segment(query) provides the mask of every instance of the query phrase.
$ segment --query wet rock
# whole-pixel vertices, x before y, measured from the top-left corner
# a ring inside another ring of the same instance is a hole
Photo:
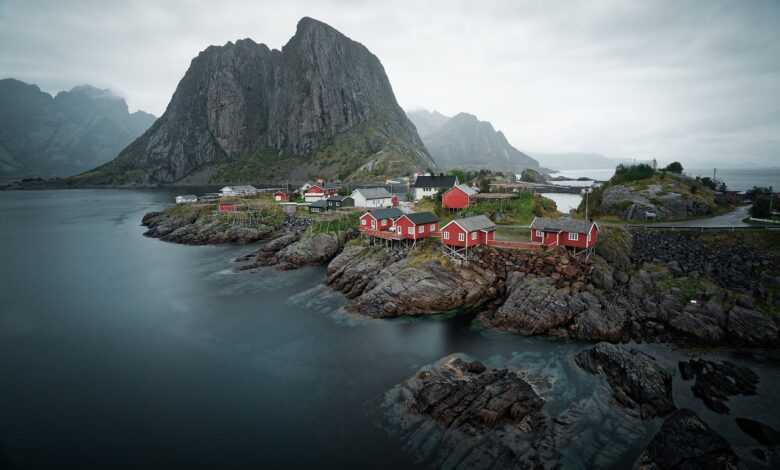
[[[581,296],[566,289],[557,288],[555,281],[549,277],[527,274],[520,272],[513,272],[507,281],[507,298],[498,310],[494,312],[486,312],[479,317],[483,323],[505,330],[527,335],[545,334],[570,323],[576,315],[586,310],[587,306]]]
[[[693,412],[686,409],[676,411],[665,420],[661,428],[642,452],[634,465],[634,470],[670,470],[675,469],[732,470],[739,468],[739,460],[734,451],[725,439],[714,431]]]
[[[341,244],[338,235],[324,233],[323,234],[309,235],[304,236],[299,240],[286,246],[276,254],[279,264],[284,264],[297,267],[314,264],[322,264],[327,262],[336,256],[340,248]]]
[[[405,443],[405,448],[416,454],[418,458],[430,461],[433,468],[471,469],[492,468],[527,469],[557,468],[559,455],[554,449],[550,438],[551,422],[543,410],[544,401],[517,371],[505,369],[492,369],[455,353],[432,365],[424,367],[413,377],[395,387],[386,394],[383,404],[385,419],[390,431],[398,434]]]
[[[701,359],[693,359],[689,361],[681,361],[678,366],[683,379],[690,380],[695,378],[695,382],[692,388],[694,395],[702,400],[709,409],[722,414],[730,413],[726,403],[732,395],[752,395],[756,394],[759,376],[749,368],[737,366],[729,362],[713,362]]]
[[[460,265],[452,264],[441,255],[420,253],[415,253],[405,257],[381,270],[367,282],[361,294],[355,297],[348,308],[363,314],[375,317],[393,317],[405,315],[421,315],[441,313],[459,309],[472,309],[487,303],[495,297],[496,293],[494,286],[496,275],[493,271],[483,269],[474,263]]]
[[[778,327],[774,320],[769,316],[757,311],[735,306],[730,311],[728,317],[727,331],[735,339],[739,342],[747,345],[756,346],[764,345],[768,346],[772,345],[777,346],[778,336]]]
[[[703,311],[700,307],[688,304],[682,312],[673,312],[669,322],[670,326],[705,343],[712,344],[718,344],[724,339],[725,333],[721,326],[724,322],[724,316],[721,311],[721,314]]]
[[[675,409],[672,394],[672,375],[657,364],[653,357],[635,349],[607,343],[600,343],[592,348],[580,352],[575,355],[575,362],[583,369],[591,373],[604,375],[612,390],[615,398],[621,405],[633,412],[637,412],[642,419],[666,415]]]
[[[194,206],[188,211],[179,211],[171,210],[145,214],[141,223],[149,229],[143,235],[171,242],[192,245],[223,244],[229,243],[242,244],[249,244],[266,238],[277,229],[271,222],[267,224],[261,223],[251,226],[235,225],[213,216],[213,210],[207,206],[202,208]]]
[[[626,334],[625,325],[627,316],[625,309],[619,307],[614,305],[609,305],[603,309],[589,309],[577,316],[574,323],[574,336],[578,338],[593,341],[598,341],[619,342],[625,339]]]
[[[772,447],[776,447],[780,446],[780,432],[765,424],[757,421],[746,418],[736,418],[736,422],[740,429],[764,446]]]
[[[331,261],[328,266],[328,284],[333,288],[342,292],[350,299],[354,298],[362,294],[371,280],[383,269],[393,263],[402,259],[402,255],[390,250],[383,249],[362,244],[347,244],[340,254]],[[389,310],[395,310],[395,306]]]

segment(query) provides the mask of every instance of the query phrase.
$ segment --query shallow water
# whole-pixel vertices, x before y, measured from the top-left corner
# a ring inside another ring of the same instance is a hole
[[[84,468],[103,468],[117,465],[142,466],[402,468],[425,466],[382,429],[377,406],[385,392],[424,365],[453,352],[463,352],[494,366],[512,365],[540,379],[548,413],[577,419],[561,440],[566,467],[621,466],[632,461],[662,421],[639,422],[612,407],[605,384],[575,367],[570,356],[587,345],[516,336],[473,328],[465,315],[421,319],[371,320],[344,313],[344,297],[324,286],[324,268],[311,268],[287,272],[233,273],[231,260],[251,247],[187,247],[145,238],[139,222],[145,212],[167,206],[173,194],[163,191],[75,191],[0,192],[0,300],[0,466],[74,465]],[[677,404],[690,407],[739,446],[754,445],[737,427],[733,417],[746,415],[780,428],[774,397],[780,378],[777,360],[721,355],[751,366],[762,375],[758,396],[731,399],[732,416],[720,416],[708,411],[690,394],[690,383],[674,382]],[[684,353],[665,346],[643,346],[672,370]]]

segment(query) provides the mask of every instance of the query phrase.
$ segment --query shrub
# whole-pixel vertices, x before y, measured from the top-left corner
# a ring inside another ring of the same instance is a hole
[[[671,173],[680,174],[683,172],[683,167],[681,163],[675,161],[675,162],[670,163],[665,169],[667,171]]]
[[[650,165],[642,164],[626,166],[621,164],[616,167],[615,175],[611,178],[610,182],[614,184],[620,184],[633,181],[636,181],[652,177],[655,173],[655,171]]]

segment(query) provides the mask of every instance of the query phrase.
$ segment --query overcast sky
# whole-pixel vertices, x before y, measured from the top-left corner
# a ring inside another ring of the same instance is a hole
[[[466,2],[334,1],[300,2],[283,0],[235,2],[227,0],[192,2],[159,1],[0,1],[0,78],[12,77],[31,82],[52,93],[83,83],[110,88],[127,99],[131,110],[140,109],[161,115],[191,59],[208,46],[247,37],[279,49],[294,33],[298,18],[308,15],[325,22],[365,45],[382,60],[401,107],[435,109],[449,116],[465,110],[493,123],[519,149],[528,152],[595,152],[616,158],[657,158],[663,162],[677,159],[690,166],[738,167],[746,163],[780,166],[780,1],[614,1],[564,2],[540,1]]]

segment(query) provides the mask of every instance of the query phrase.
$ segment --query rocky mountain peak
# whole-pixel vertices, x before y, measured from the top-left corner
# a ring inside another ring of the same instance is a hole
[[[222,46],[210,46],[195,58],[179,84],[164,114],[150,130],[124,150],[113,163],[93,172],[93,182],[125,182],[128,173],[132,174],[135,182],[145,184],[173,183],[185,179],[192,183],[256,182],[295,178],[305,179],[315,176],[345,178],[359,175],[396,175],[437,167],[426,151],[413,126],[398,104],[381,63],[369,50],[326,24],[311,18],[298,21],[297,32],[279,52],[245,38]]]

